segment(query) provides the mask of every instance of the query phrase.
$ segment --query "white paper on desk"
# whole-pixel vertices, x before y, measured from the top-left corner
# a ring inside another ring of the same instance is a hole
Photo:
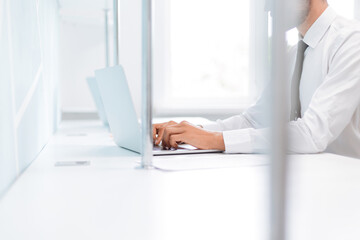
[[[254,166],[269,165],[269,160],[266,155],[252,154],[251,155],[245,154],[234,154],[230,155],[220,154],[196,154],[192,155],[181,155],[163,156],[153,157],[153,166],[158,169],[163,170],[170,171],[193,170],[208,169],[231,168],[250,166]]]

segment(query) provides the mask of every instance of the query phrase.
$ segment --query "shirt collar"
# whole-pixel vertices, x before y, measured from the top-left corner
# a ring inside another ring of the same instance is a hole
[[[312,48],[315,48],[327,31],[330,26],[337,16],[336,12],[330,7],[328,7],[322,14],[312,25],[306,33],[303,39],[303,40],[306,44]]]

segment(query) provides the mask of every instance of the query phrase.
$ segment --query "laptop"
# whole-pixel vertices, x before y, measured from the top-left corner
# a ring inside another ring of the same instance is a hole
[[[88,77],[86,80],[87,82],[91,93],[97,109],[100,120],[102,121],[104,126],[109,126],[105,111],[103,105],[102,101],[98,87],[95,77]]]
[[[108,122],[116,144],[120,147],[139,153],[142,151],[141,132],[141,127],[137,117],[123,68],[120,65],[95,71],[96,80]],[[201,150],[186,144],[181,144],[178,149],[165,150],[158,146],[154,146],[153,155],[159,155],[186,154],[209,153],[222,152],[218,150]]]

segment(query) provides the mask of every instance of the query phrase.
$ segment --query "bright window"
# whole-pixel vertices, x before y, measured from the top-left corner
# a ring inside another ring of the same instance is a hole
[[[252,85],[250,79],[250,1],[246,0],[171,0],[163,21],[158,23],[166,25],[164,37],[168,42],[161,46],[165,53],[161,70],[165,72],[163,76],[155,80],[155,85],[160,85],[159,89],[155,86],[155,101],[157,108],[174,109],[210,109],[239,108],[240,105],[249,104],[253,98]],[[161,89],[161,93],[156,90]]]
[[[354,0],[328,0],[329,5],[335,10],[338,14],[347,18],[354,18]]]

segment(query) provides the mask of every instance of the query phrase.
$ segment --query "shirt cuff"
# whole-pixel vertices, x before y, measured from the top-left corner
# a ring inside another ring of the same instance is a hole
[[[249,128],[247,129],[233,130],[229,131],[225,131],[223,132],[223,136],[225,147],[225,153],[252,153],[253,151],[253,146],[251,134],[251,129]]]

